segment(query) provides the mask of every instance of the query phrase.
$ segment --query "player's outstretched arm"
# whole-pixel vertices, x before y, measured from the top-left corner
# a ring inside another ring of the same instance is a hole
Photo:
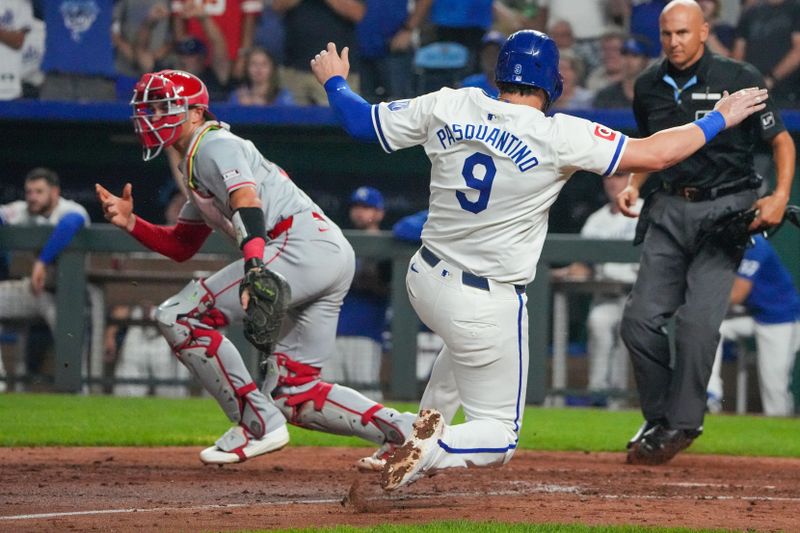
[[[626,147],[619,165],[620,170],[636,172],[647,172],[663,170],[682,161],[693,154],[723,130],[737,125],[754,113],[764,109],[768,94],[766,89],[746,88],[730,95],[725,92],[713,111],[702,118],[689,124],[664,130],[642,139],[630,139]]]
[[[359,140],[370,142],[379,142],[372,123],[370,104],[350,88],[346,81],[349,70],[349,47],[344,47],[340,57],[334,43],[329,42],[326,49],[317,54],[310,62],[312,71],[320,84],[325,88],[331,108],[335,111],[337,118],[346,131],[353,137]]]
[[[116,196],[100,185],[96,183],[96,193],[101,203],[106,220],[128,232],[141,243],[148,248],[176,261],[181,262],[190,258],[200,249],[212,230],[204,224],[187,224],[180,221],[174,226],[165,226],[155,225],[133,214],[132,185],[128,183],[124,186],[121,198]]]

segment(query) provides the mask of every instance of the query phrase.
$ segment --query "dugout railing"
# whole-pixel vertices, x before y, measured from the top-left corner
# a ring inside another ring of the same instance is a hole
[[[82,230],[59,258],[56,271],[57,328],[54,333],[55,343],[54,388],[62,392],[81,392],[89,379],[84,371],[82,357],[87,329],[86,294],[87,281],[100,282],[115,280],[114,271],[100,271],[88,269],[88,254],[132,254],[144,252],[144,248],[131,237],[109,225],[99,224]],[[541,404],[552,391],[548,379],[548,355],[551,331],[551,284],[548,269],[550,264],[565,264],[573,261],[596,262],[637,262],[640,250],[627,241],[585,240],[576,235],[551,234],[546,241],[536,278],[527,288],[528,297],[530,358],[527,403]],[[359,256],[390,260],[392,264],[391,297],[393,312],[391,327],[393,350],[387,396],[394,400],[417,400],[419,396],[416,372],[416,343],[419,322],[407,298],[404,279],[408,261],[417,247],[393,239],[388,231],[374,236],[351,230],[344,232]],[[50,234],[51,228],[0,227],[0,250],[33,251],[41,249]],[[219,235],[213,234],[202,248],[201,253],[238,257],[238,252],[231,243]],[[233,341],[249,352],[240,330],[234,327],[230,334]],[[145,277],[139,281],[129,274],[118,274],[132,284],[149,282]],[[153,271],[151,278],[158,278],[160,274]],[[163,299],[172,294],[164,292]],[[94,376],[95,383],[102,378]]]

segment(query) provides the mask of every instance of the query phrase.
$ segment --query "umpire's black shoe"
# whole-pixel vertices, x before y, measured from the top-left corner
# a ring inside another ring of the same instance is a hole
[[[655,465],[664,464],[671,460],[676,454],[690,446],[694,439],[702,434],[702,427],[694,430],[678,429],[670,429],[658,423],[651,429],[645,432],[641,440],[630,447],[627,456],[627,463],[632,464]]]
[[[629,449],[642,440],[644,434],[651,430],[657,425],[664,423],[661,420],[657,421],[648,421],[646,420],[638,430],[636,434],[627,442],[626,448]]]

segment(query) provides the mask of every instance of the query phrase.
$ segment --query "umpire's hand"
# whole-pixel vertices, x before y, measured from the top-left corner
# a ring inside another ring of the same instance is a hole
[[[323,50],[319,53],[310,61],[311,69],[319,83],[323,86],[331,77],[340,76],[346,79],[349,73],[349,47],[342,48],[341,56],[339,56],[335,43],[329,42],[326,50]]]

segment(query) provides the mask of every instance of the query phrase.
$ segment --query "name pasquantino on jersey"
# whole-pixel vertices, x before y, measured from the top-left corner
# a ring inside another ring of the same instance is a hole
[[[470,124],[463,125],[452,123],[436,130],[436,135],[443,148],[446,149],[458,142],[466,140],[477,140],[493,147],[510,158],[522,173],[540,164],[537,157],[532,154],[532,150],[519,138],[513,134],[497,127],[490,127],[486,125]]]

